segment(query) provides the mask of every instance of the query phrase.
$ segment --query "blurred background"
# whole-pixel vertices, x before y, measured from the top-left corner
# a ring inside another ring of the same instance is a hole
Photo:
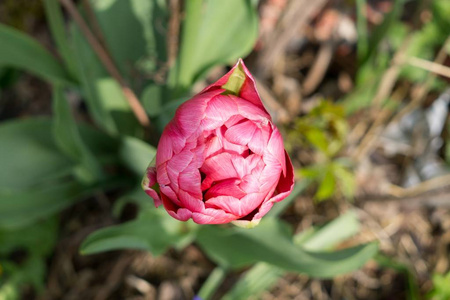
[[[346,238],[338,247],[346,247],[378,240],[380,253],[357,271],[330,279],[314,279],[300,274],[279,271],[271,274],[270,280],[253,289],[245,288],[239,297],[229,292],[248,269],[241,269],[229,273],[212,299],[450,299],[450,0],[260,0],[260,1],[240,1],[251,7],[251,13],[233,7],[230,11],[210,9],[200,18],[209,30],[187,33],[186,17],[193,13],[183,0],[149,1],[151,15],[146,15],[146,1],[74,1],[101,45],[108,47],[120,74],[106,79],[98,74],[112,72],[96,66],[84,32],[67,5],[62,11],[61,23],[51,25],[49,16],[58,2],[49,0],[0,0],[0,25],[13,28],[34,38],[16,40],[24,53],[6,45],[15,38],[3,26],[0,32],[0,299],[193,299],[216,265],[194,242],[183,245],[183,251],[170,247],[157,256],[142,250],[117,250],[81,256],[79,247],[89,234],[104,227],[133,220],[140,212],[136,204],[123,201],[123,178],[120,182],[112,180],[87,192],[71,185],[67,189],[35,191],[33,184],[41,177],[38,171],[28,171],[26,158],[37,154],[35,170],[52,169],[64,172],[65,160],[50,164],[55,155],[32,150],[33,139],[45,140],[52,134],[44,126],[28,123],[30,135],[16,138],[19,135],[4,124],[53,116],[57,106],[52,101],[60,82],[83,77],[65,94],[75,121],[88,123],[114,136],[120,133],[139,137],[156,146],[159,130],[174,111],[164,106],[165,98],[177,103],[218,79],[241,56],[256,79],[262,100],[280,129],[301,183],[280,218],[291,225],[295,234],[323,225],[351,209],[358,218],[358,226],[339,227]],[[129,87],[143,104],[154,128],[142,133],[131,111],[124,111],[116,98],[120,91],[111,78],[119,81],[121,88]],[[38,43],[57,61],[64,62],[69,79],[61,79],[59,68],[28,49]],[[61,36],[69,35],[74,46],[70,51],[62,51]],[[59,199],[75,195],[83,201],[50,202],[53,194]],[[147,166],[146,160],[126,162],[139,171]],[[19,199],[30,199],[8,211],[8,205]],[[29,189],[32,193],[9,198],[17,190]],[[106,116],[102,107],[114,107],[114,113]],[[27,205],[42,196],[41,206]],[[136,9],[138,2],[144,2],[142,10]],[[134,153],[120,148],[130,158]],[[110,102],[93,101],[96,96]],[[87,183],[90,176],[79,175]],[[189,49],[186,40],[193,39]],[[15,157],[15,146],[21,149]],[[172,71],[175,64],[180,71]],[[64,114],[59,121],[64,124]]]

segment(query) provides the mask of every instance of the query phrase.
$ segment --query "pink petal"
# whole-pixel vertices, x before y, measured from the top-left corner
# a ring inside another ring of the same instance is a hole
[[[220,89],[228,80],[228,79],[236,68],[240,65],[243,69],[246,76],[246,79],[240,91],[240,97],[244,99],[253,105],[260,108],[264,112],[268,115],[268,114],[261,100],[257,91],[255,81],[247,68],[242,60],[240,58],[233,68],[226,74],[214,83],[204,89],[201,93],[203,93],[214,90]]]
[[[259,128],[255,130],[253,138],[249,141],[248,146],[251,151],[261,156],[264,154],[264,150],[266,149],[267,144],[263,139],[263,137],[261,129],[259,129]]]
[[[241,89],[240,93],[240,97],[247,100],[257,106],[263,110],[267,113],[267,111],[264,106],[259,95],[258,91],[257,91],[255,82],[250,73],[244,65],[244,70],[246,71],[247,79]]]
[[[183,171],[192,161],[194,157],[194,155],[191,151],[187,150],[188,151],[182,151],[177,154],[174,155],[171,160],[168,161],[167,166],[168,169],[178,173]]]
[[[240,218],[247,215],[257,208],[261,203],[265,195],[261,194],[254,193],[252,194],[248,194],[241,199],[229,196],[220,196],[210,199],[205,202],[206,207],[217,208],[221,209],[228,213],[230,213]]]
[[[227,179],[229,180],[224,180],[219,182],[210,188],[209,189],[206,193],[204,197],[205,201],[211,198],[223,195],[232,196],[239,199],[245,196],[246,194],[238,185],[240,181],[237,179]]]
[[[289,157],[285,151],[285,155],[287,164],[287,171],[286,176],[281,176],[277,186],[276,190],[278,194],[262,204],[259,210],[252,219],[254,220],[258,220],[262,218],[266,214],[269,212],[275,202],[279,202],[286,198],[292,191],[294,186],[294,172],[292,164]]]
[[[198,213],[196,212],[192,213],[192,218],[195,223],[202,224],[221,224],[228,223],[232,221],[237,219],[237,217],[231,214],[225,212],[221,210],[218,210],[210,208],[206,208],[202,213]]]
[[[224,125],[228,128],[229,128],[245,119],[245,118],[240,115],[236,115],[232,116],[229,120],[228,118],[228,122],[227,120]]]
[[[207,208],[219,209],[232,214],[238,217],[240,217],[243,215],[240,200],[234,197],[230,196],[217,196],[206,201],[205,204]]]
[[[205,149],[204,156],[205,154],[205,159],[208,159],[210,156],[215,155],[221,152],[222,152],[222,148],[223,146],[220,138],[216,136],[212,137],[213,138],[208,139],[205,145]]]
[[[185,221],[189,219],[190,218],[192,214],[188,209],[182,208],[181,207],[175,204],[162,193],[161,197],[164,207],[169,214],[173,217],[181,221]]]
[[[234,99],[238,107],[238,113],[245,118],[254,121],[262,122],[262,124],[267,124],[272,121],[270,116],[265,109],[262,108],[253,104],[253,103],[241,98],[231,95],[228,96],[233,99]]]
[[[170,126],[169,124],[164,131],[162,135],[158,144],[156,156],[156,164],[159,165],[171,159],[173,155],[173,139],[169,138]]]
[[[217,95],[221,93],[221,91],[210,91],[212,92],[202,93],[198,94],[191,99],[183,103],[177,110],[174,119],[183,136],[187,137],[191,135],[199,129],[201,121],[205,118],[205,112],[207,107],[208,101]]]
[[[167,211],[169,215],[176,219],[180,221],[185,221],[189,220],[192,216],[193,215],[192,212],[185,208],[181,208],[176,211]]]
[[[252,174],[250,174],[243,177],[241,182],[239,185],[240,188],[247,193],[256,193],[261,191],[261,185],[258,179],[258,177]]]
[[[223,95],[218,95],[209,101],[205,113],[205,118],[201,121],[201,125],[203,130],[212,130],[221,126],[225,123],[228,119],[237,114],[237,106],[235,102],[230,97]]]
[[[264,157],[264,161],[266,165],[260,174],[259,180],[261,187],[261,189],[265,189],[266,190],[278,182],[278,181],[282,172],[281,166],[279,165],[278,161],[272,158],[272,156],[268,157],[273,159],[272,160],[267,162],[267,157]]]
[[[285,150],[286,170],[286,175],[282,174],[278,183],[276,190],[278,194],[269,201],[275,202],[278,202],[284,199],[292,192],[294,185],[294,170],[289,156]]]
[[[181,202],[178,200],[178,196],[169,185],[160,185],[160,190],[161,194],[164,194],[164,196],[168,197],[172,202],[178,206],[181,206]]]
[[[268,201],[262,204],[258,211],[254,216],[252,219],[252,221],[256,220],[260,220],[263,216],[267,214],[273,206],[274,204],[274,202]]]
[[[243,178],[245,176],[249,173],[248,168],[248,164],[244,157],[240,156],[234,156],[232,162],[234,168],[239,178]]]
[[[181,206],[193,212],[201,212],[205,209],[205,205],[203,201],[201,199],[193,197],[190,193],[182,190],[180,190],[178,194],[179,198],[180,201],[182,205]]]
[[[240,123],[233,126],[227,129],[225,133],[225,138],[230,142],[236,144],[243,145],[247,145],[253,137],[254,133],[257,128],[255,124],[253,122],[249,121],[245,121],[245,122]]]
[[[268,144],[267,147],[267,152],[271,154],[273,157],[277,159],[282,168],[283,172],[283,174],[286,174],[286,163],[284,147],[283,142],[281,135],[276,127],[273,127],[273,131]],[[268,164],[267,161],[266,164]]]
[[[173,190],[178,194],[179,186],[179,174],[184,171],[184,170],[192,161],[194,157],[193,153],[189,151],[182,151],[172,157],[172,159],[167,162],[166,170],[169,179],[169,183]],[[167,184],[165,178],[161,178],[165,182],[161,181],[160,183]]]
[[[157,182],[161,185],[169,185],[171,180],[170,179],[167,172],[167,162],[164,163],[157,166],[157,172],[156,174],[157,178]]]
[[[270,126],[266,126],[262,128],[257,128],[255,132],[253,137],[248,144],[249,149],[253,152],[262,156],[267,147],[272,130]]]
[[[200,200],[202,198],[201,181],[201,176],[199,171],[197,167],[196,169],[195,163],[194,163],[189,166],[181,173],[179,175],[179,188],[189,193]]]
[[[238,175],[235,169],[233,163],[233,159],[238,155],[233,155],[229,153],[221,153],[217,155],[212,157],[211,157],[205,161],[202,167],[201,166],[201,171],[211,180],[216,181],[233,178],[238,178]]]
[[[235,154],[239,156],[244,155],[247,151],[248,153],[248,147],[245,145],[240,145],[232,143],[225,139],[222,140],[223,145],[223,149],[228,152],[231,153]]]
[[[165,138],[170,140],[169,141],[172,143],[173,153],[179,153],[186,145],[186,141],[187,143],[188,136],[183,135],[176,123],[172,120],[166,127],[162,134],[161,139]]]

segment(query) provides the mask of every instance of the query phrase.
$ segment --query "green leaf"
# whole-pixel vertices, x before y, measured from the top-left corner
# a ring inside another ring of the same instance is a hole
[[[378,47],[380,43],[388,34],[392,27],[400,17],[402,13],[404,5],[405,0],[398,0],[393,3],[393,7],[391,11],[385,15],[383,21],[380,25],[376,27],[368,41],[368,45],[366,57],[362,58],[365,63],[372,55],[375,55],[380,52],[378,51]]]
[[[434,300],[445,300],[450,298],[450,272],[447,272],[449,273],[443,275],[439,274],[434,274],[432,278],[433,286],[433,287],[432,291],[428,294],[428,298]]]
[[[163,87],[159,85],[153,84],[151,84],[145,88],[141,96],[142,103],[147,113],[150,117],[156,117],[161,113],[163,100]]]
[[[227,229],[216,226],[202,226],[197,235],[197,242],[208,255],[221,266],[237,268],[247,266],[256,262],[265,262],[283,269],[303,273],[314,277],[327,278],[352,271],[360,267],[377,253],[378,249],[377,244],[368,244],[328,253],[309,252],[301,249],[294,245],[288,229],[285,224],[272,218],[264,218],[256,228],[252,229],[233,228]]]
[[[184,239],[191,239],[191,234],[188,229],[189,223],[184,223],[174,219],[167,214],[163,209],[147,208],[142,209],[137,219],[122,224],[101,229],[89,235],[82,243],[80,250],[81,254],[92,254],[100,252],[121,249],[138,249],[150,251],[154,255],[161,255],[166,249],[179,243]]]
[[[448,33],[446,34],[450,34],[450,21],[448,17],[450,14],[450,5],[449,1],[445,0],[436,0],[432,2],[432,3],[433,21],[435,20],[437,24],[441,27],[442,31]]]
[[[52,251],[57,239],[58,225],[58,218],[53,217],[29,226],[14,230],[8,230],[0,229],[0,255],[6,256],[15,250],[20,248],[29,251],[28,255],[37,256],[43,256],[47,255]]]
[[[156,154],[156,149],[147,143],[139,139],[132,137],[123,137],[122,142],[119,149],[119,154],[122,161],[133,171],[140,177],[144,175],[148,165],[153,159]]]
[[[218,64],[222,64],[234,62],[240,57],[247,55],[255,44],[258,33],[258,18],[256,7],[248,0],[231,0],[225,1],[203,0],[191,0],[186,2],[185,20],[183,26],[182,39],[180,47],[179,65],[174,70],[178,72],[176,79],[176,85],[183,89],[189,89],[192,84],[211,67]]]
[[[359,229],[359,224],[356,215],[353,211],[349,212],[332,221],[321,228],[317,229],[312,228],[294,236],[294,243],[305,249],[315,251],[323,251],[335,246],[349,237],[357,233]],[[264,291],[269,290],[286,271],[272,265],[264,263],[258,263],[243,274],[232,290],[225,295],[223,299],[227,300],[234,299],[249,299],[251,296],[256,297]]]
[[[329,142],[324,131],[318,128],[309,128],[304,134],[305,134],[305,136],[311,144],[315,146],[317,149],[326,154],[328,151]]]
[[[73,28],[72,32],[74,43],[78,69],[80,77],[81,86],[84,93],[84,98],[91,114],[97,125],[105,130],[110,134],[115,135],[121,134],[134,135],[140,126],[136,120],[128,103],[118,83],[107,74],[97,57],[85,40],[81,33]]]
[[[214,269],[209,275],[207,279],[203,284],[201,288],[198,293],[198,297],[203,300],[207,300],[211,299],[211,298],[217,289],[223,282],[227,275],[227,270],[219,266]]]
[[[240,61],[239,64],[235,69],[228,79],[228,81],[221,87],[226,90],[227,93],[239,96],[240,92],[241,89],[246,79],[246,76],[241,63]]]
[[[5,274],[4,278],[0,278],[0,299],[5,300],[14,300],[21,299],[22,289],[30,284],[39,292],[43,292],[45,285],[44,281],[46,268],[45,260],[42,258],[33,256],[28,259],[19,266],[8,262],[5,265]]]
[[[367,25],[367,20],[365,14],[366,4],[366,0],[356,0],[356,6],[357,20],[356,24],[358,37],[357,49],[357,53],[358,63],[362,64],[367,55],[369,48],[369,41]]]
[[[110,0],[91,1],[92,7],[98,19],[107,46],[116,65],[120,70],[121,74],[136,93],[141,94],[142,88],[153,81],[144,79],[155,75],[164,63],[166,59],[165,26],[168,17],[164,1],[132,0],[128,1]],[[77,27],[73,26],[71,31],[78,65],[82,87],[89,110],[97,124],[111,134],[123,134],[133,136],[142,136],[142,129],[136,119],[120,87],[104,68],[98,58]]]
[[[77,78],[76,64],[74,60],[74,55],[69,43],[68,36],[66,30],[66,26],[62,9],[60,5],[58,0],[44,0],[45,9],[46,15],[53,38],[57,46],[58,51],[62,58],[66,67],[72,78]]]
[[[4,25],[0,24],[0,66],[7,66],[22,69],[30,72],[48,81],[55,83],[71,83],[71,80],[63,67],[49,52],[33,39],[24,33]]]
[[[326,171],[325,169],[325,174],[321,180],[320,184],[317,191],[315,195],[315,198],[320,201],[329,198],[334,195],[335,191],[336,183],[336,179],[331,169],[332,168],[327,167]]]
[[[253,297],[257,297],[263,291],[270,289],[278,280],[285,272],[281,269],[265,263],[258,263],[248,271],[239,280],[236,284],[227,294],[223,296],[222,300],[244,300],[249,299]]]
[[[53,124],[53,135],[56,143],[60,150],[71,158],[75,162],[81,164],[82,179],[83,177],[86,182],[93,182],[103,177],[103,172],[99,163],[85,143],[81,137],[79,130],[71,113],[69,105],[63,94],[62,86],[55,86],[53,93],[53,108],[55,120]]]
[[[28,120],[15,120],[6,122],[0,125],[0,189],[19,190],[24,190],[35,186],[39,186],[41,182],[53,177],[70,173],[73,167],[73,163],[57,149],[51,135],[51,123],[49,120],[37,119],[30,119]]]
[[[91,2],[106,41],[108,48],[121,72],[131,81],[136,81],[136,69],[140,69],[148,73],[156,72],[166,60],[167,53],[165,40],[167,35],[166,28],[168,21],[168,14],[165,1],[132,0],[128,1],[114,0],[97,0]]]
[[[28,225],[55,213],[67,207],[96,190],[97,186],[85,186],[77,182],[73,181],[71,182],[61,183],[55,182],[53,186],[13,192],[9,191],[0,190],[0,228],[4,228],[8,229],[17,228]]]
[[[313,233],[308,233],[308,237],[304,240],[301,235],[296,236],[295,239],[297,241],[302,241],[299,243],[305,250],[316,251],[321,251],[330,249],[335,246],[339,243],[354,235],[359,231],[360,225],[355,212],[353,211],[349,211],[327,224],[323,227],[314,231]]]
[[[71,160],[58,149],[50,133],[52,132],[52,122],[48,119],[40,119],[16,120],[1,123],[0,128],[0,174],[0,190],[23,191],[30,188],[42,186],[42,183],[71,173],[76,165]],[[107,162],[117,160],[117,156],[118,142],[112,138],[86,125],[79,125],[79,130],[83,140],[93,154],[101,161]]]

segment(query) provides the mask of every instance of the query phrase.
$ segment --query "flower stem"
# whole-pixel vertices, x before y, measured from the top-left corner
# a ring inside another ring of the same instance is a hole
[[[198,294],[199,297],[203,300],[209,300],[214,294],[220,285],[221,285],[227,274],[227,270],[225,268],[218,266],[212,272],[209,276],[206,281],[202,286]]]

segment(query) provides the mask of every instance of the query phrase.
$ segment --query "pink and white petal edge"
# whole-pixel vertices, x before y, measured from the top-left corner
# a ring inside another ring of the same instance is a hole
[[[157,192],[153,189],[152,188],[156,183],[156,168],[150,165],[147,169],[145,174],[141,183],[141,187],[142,187],[146,194],[153,198],[155,206],[156,207],[161,206],[162,202]]]

